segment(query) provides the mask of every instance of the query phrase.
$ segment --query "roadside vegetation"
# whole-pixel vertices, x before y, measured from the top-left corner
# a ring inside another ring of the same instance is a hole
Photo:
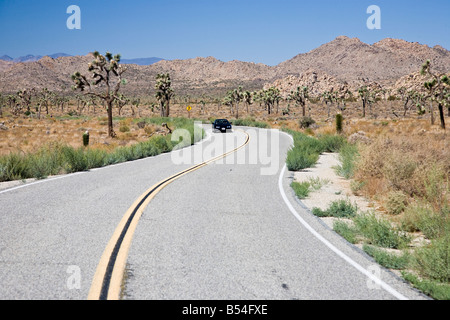
[[[288,155],[286,163],[290,171],[299,171],[314,166],[320,154],[326,151],[338,152],[340,163],[335,169],[337,174],[350,181],[351,190],[355,195],[363,197],[372,202],[374,209],[366,212],[361,210],[347,200],[333,201],[325,211],[314,207],[311,212],[318,217],[333,217],[333,230],[351,243],[358,246],[379,264],[394,271],[424,293],[435,299],[450,300],[450,157],[447,138],[445,132],[433,131],[425,135],[425,129],[413,135],[407,122],[400,127],[396,122],[380,122],[374,121],[372,125],[365,125],[363,135],[360,124],[345,128],[339,138],[333,137],[328,129],[327,139],[332,142],[333,148],[326,147],[321,128],[311,132],[299,126],[302,132],[288,131],[294,138],[294,146]],[[309,182],[292,182],[292,187],[299,199],[306,199],[312,190]]]
[[[202,129],[197,130],[203,134],[195,136],[194,122],[190,120],[181,118],[151,118],[147,119],[140,119],[140,124],[144,129],[147,124],[164,124],[172,130],[179,129],[184,129],[190,132],[191,141],[172,141],[172,134],[159,135],[159,134],[153,135],[145,141],[140,142],[127,146],[118,147],[108,150],[98,148],[84,147],[73,147],[64,143],[56,142],[43,146],[35,152],[31,153],[25,153],[17,152],[0,156],[0,182],[33,178],[41,179],[53,175],[83,171],[118,163],[140,159],[153,156],[172,151],[175,146],[180,147],[186,147],[202,139],[204,134]],[[126,130],[125,124],[119,128]]]

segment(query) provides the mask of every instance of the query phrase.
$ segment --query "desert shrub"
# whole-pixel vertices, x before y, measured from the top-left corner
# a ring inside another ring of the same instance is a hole
[[[129,126],[125,125],[121,125],[119,128],[119,131],[123,133],[127,132],[131,131],[130,130]]]
[[[402,229],[409,232],[421,231],[427,239],[433,239],[442,236],[450,230],[450,208],[448,205],[443,207],[441,211],[436,212],[430,205],[423,201],[419,201],[410,205],[406,208],[401,220]]]
[[[450,192],[450,188],[449,183],[446,177],[444,165],[439,165],[435,163],[430,163],[427,167],[424,171],[425,171],[424,186],[424,199],[433,206],[436,210],[440,210],[444,206],[449,203]]]
[[[416,249],[414,255],[414,261],[416,268],[423,277],[441,282],[442,283],[450,283],[450,234],[446,234],[446,235],[432,241],[431,244],[425,247]]]
[[[414,195],[413,185],[412,185],[410,180],[418,166],[417,162],[411,157],[404,153],[400,151],[393,151],[387,155],[385,152],[385,159],[383,169],[383,176],[387,181],[391,189],[396,190],[400,190],[411,196]]]
[[[385,207],[388,213],[392,215],[398,215],[402,213],[405,209],[407,204],[407,198],[405,194],[401,191],[392,191],[387,194],[385,201]]]
[[[401,248],[405,246],[410,242],[410,238],[403,233],[393,227],[389,221],[385,219],[379,218],[378,219],[374,213],[366,213],[358,215],[354,218],[355,225],[357,228],[358,232],[364,236],[370,244],[372,244],[386,248],[392,248],[396,249]]]
[[[300,128],[303,129],[309,128],[312,125],[316,123],[316,121],[310,117],[306,116],[301,118],[300,117],[299,124]]]

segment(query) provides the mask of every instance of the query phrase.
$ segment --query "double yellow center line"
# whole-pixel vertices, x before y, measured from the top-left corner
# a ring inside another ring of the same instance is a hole
[[[123,217],[104,251],[96,270],[91,286],[88,297],[89,300],[118,300],[120,296],[122,282],[129,250],[133,236],[139,220],[144,210],[152,199],[164,188],[172,182],[187,174],[197,170],[209,164],[226,157],[249,144],[250,138],[248,134],[244,132],[246,136],[246,140],[244,144],[224,154],[187,169],[157,183],[140,196],[127,211]]]

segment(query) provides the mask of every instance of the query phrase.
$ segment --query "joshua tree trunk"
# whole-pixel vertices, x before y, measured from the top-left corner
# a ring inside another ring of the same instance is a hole
[[[444,113],[443,106],[440,102],[438,107],[439,111],[441,125],[441,128],[445,130],[446,129],[445,122],[445,118]]]
[[[169,117],[170,113],[170,101],[166,101],[165,113],[165,117]]]
[[[113,129],[113,117],[112,113],[113,105],[113,99],[109,99],[105,102],[107,102],[107,106],[108,122],[108,136],[111,137],[115,137],[116,134],[115,133]]]
[[[164,117],[164,104],[162,100],[160,103],[160,116],[163,117]]]
[[[434,115],[433,104],[434,103],[430,102],[430,108],[431,120],[431,124],[434,125],[435,123]]]

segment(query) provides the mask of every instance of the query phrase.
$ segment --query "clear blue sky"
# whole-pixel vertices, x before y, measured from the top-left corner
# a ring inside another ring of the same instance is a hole
[[[169,59],[182,59],[213,56],[223,61],[240,60],[275,65],[298,54],[307,52],[341,35],[360,38],[364,42],[371,44],[387,37],[403,39],[433,46],[438,44],[450,50],[450,0],[431,0],[427,1],[405,0],[253,0],[120,0],[0,0],[0,55],[7,54],[14,58],[28,54],[43,55],[61,52],[84,55],[92,51],[121,53],[123,58],[158,57]],[[70,30],[65,26],[69,15],[65,12],[69,5],[78,5],[81,10],[81,30]],[[381,9],[381,30],[369,30],[365,24],[370,15],[365,12],[370,5],[378,5]]]

